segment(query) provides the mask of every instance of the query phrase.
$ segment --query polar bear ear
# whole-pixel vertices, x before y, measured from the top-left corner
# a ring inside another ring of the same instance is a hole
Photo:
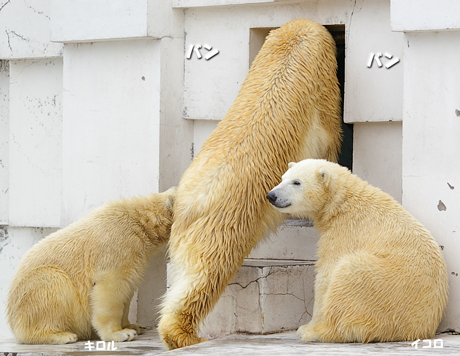
[[[297,164],[296,162],[290,162],[289,164],[288,162],[288,167],[289,169],[293,167],[293,166]]]
[[[327,186],[329,186],[331,181],[331,174],[327,168],[323,167],[324,168],[320,168],[318,172],[319,177],[323,183]]]

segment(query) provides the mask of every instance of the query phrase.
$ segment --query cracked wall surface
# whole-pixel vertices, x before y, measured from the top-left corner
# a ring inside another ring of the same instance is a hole
[[[270,260],[259,260],[257,264],[250,263],[241,267],[212,312],[205,321],[201,329],[202,336],[209,338],[213,338],[227,334],[238,333],[258,333],[263,334],[296,329],[310,320],[313,311],[314,291],[313,287],[315,274],[313,262],[301,262],[287,261],[274,266]]]
[[[54,43],[50,41],[50,0],[0,0],[0,58],[24,58],[53,57],[61,55],[63,46],[61,43]]]

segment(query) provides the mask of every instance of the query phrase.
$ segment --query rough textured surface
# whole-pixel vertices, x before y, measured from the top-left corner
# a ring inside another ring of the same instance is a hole
[[[270,260],[253,260],[247,259],[243,264],[217,304],[204,323],[200,330],[203,337],[211,339],[237,333],[264,334],[296,329],[301,325],[310,321],[313,310],[314,293],[313,289],[314,273],[314,261]]]
[[[420,341],[417,349],[408,342],[378,343],[364,344],[308,343],[301,340],[295,336],[295,332],[267,335],[234,335],[200,344],[171,351],[166,351],[157,333],[151,331],[130,342],[120,343],[115,343],[116,350],[112,352],[106,351],[88,351],[85,347],[85,342],[78,342],[74,344],[62,345],[19,345],[12,339],[0,339],[0,356],[11,354],[24,356],[29,355],[51,356],[64,355],[158,355],[254,355],[274,356],[289,355],[356,355],[408,355],[415,356],[431,354],[436,355],[460,355],[460,335],[437,335],[436,339],[443,339],[443,349],[423,348],[429,343]]]

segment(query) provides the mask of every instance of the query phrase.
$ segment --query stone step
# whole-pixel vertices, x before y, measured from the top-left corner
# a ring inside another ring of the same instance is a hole
[[[272,234],[266,239],[261,241],[251,253],[248,258],[253,259],[275,259],[298,260],[316,260],[316,244],[319,238],[318,234],[312,223],[306,220],[300,220],[288,219],[279,227],[276,233]]]
[[[214,309],[208,316],[201,328],[201,333],[203,337],[211,339],[236,333],[265,334],[297,329],[301,325],[310,321],[313,310],[314,292],[314,260],[247,259],[237,273],[234,279],[229,285]]]

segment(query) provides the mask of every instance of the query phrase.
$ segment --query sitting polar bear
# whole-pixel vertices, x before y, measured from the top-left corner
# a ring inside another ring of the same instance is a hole
[[[52,234],[34,245],[24,256],[14,277],[8,294],[7,311],[9,324],[17,340],[22,343],[39,344],[60,344],[93,339],[92,326],[103,341],[130,341],[139,333],[145,332],[145,328],[138,324],[131,324],[128,320],[129,305],[135,290],[140,284],[150,259],[168,241],[173,218],[172,204],[177,190],[173,187],[162,193],[110,202],[94,210],[85,217],[63,229]]]
[[[339,165],[322,160],[307,159],[298,163],[290,163],[288,171],[283,175],[281,183],[268,193],[267,198],[279,211],[312,219],[320,235],[318,246],[317,276],[315,283],[315,302],[312,320],[298,329],[297,335],[307,341],[336,342],[374,342],[405,341],[433,338],[446,307],[448,287],[446,267],[439,247],[429,232],[399,204],[387,194],[370,185]]]

